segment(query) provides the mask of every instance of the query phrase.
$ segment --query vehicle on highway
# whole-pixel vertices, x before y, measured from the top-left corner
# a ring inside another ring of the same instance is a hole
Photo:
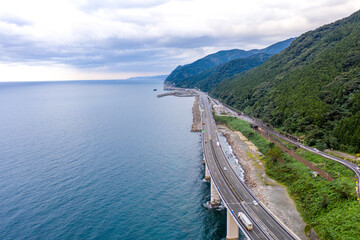
[[[259,203],[255,200],[253,200],[253,204],[257,206],[258,204]]]
[[[253,228],[253,224],[251,222],[243,212],[239,212],[238,215],[238,216],[242,222],[246,227],[248,230],[252,230]]]
[[[228,168],[224,167],[224,171],[227,171],[227,169]]]
[[[220,144],[217,140],[217,148],[218,146],[219,148]]]

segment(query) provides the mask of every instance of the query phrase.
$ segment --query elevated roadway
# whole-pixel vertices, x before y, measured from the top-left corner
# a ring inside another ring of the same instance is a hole
[[[212,113],[212,108],[207,95],[201,92],[198,92],[202,111],[203,127],[203,131],[202,135],[203,139],[203,147],[206,164],[211,178],[224,204],[235,221],[249,239],[277,239],[281,240],[294,239],[300,239],[288,229],[262,205],[245,184],[233,170],[226,158],[224,153],[218,143],[217,128]],[[238,212],[243,212],[250,220],[253,224],[253,229],[248,231],[238,216]],[[255,200],[258,204],[254,204]]]

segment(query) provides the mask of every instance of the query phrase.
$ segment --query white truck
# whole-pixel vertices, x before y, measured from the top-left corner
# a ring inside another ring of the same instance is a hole
[[[217,144],[217,147],[220,147],[220,144],[218,140],[216,144]]]
[[[242,222],[248,230],[252,230],[253,229],[253,225],[246,215],[242,212],[240,212],[239,211],[238,216]]]

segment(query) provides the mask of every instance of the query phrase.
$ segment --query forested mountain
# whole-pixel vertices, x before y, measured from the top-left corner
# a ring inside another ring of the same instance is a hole
[[[303,34],[292,42],[290,46],[280,53],[274,56],[260,66],[249,71],[244,74],[223,81],[209,93],[235,108],[245,112],[287,132],[305,136],[305,141],[310,145],[320,148],[333,147],[352,152],[360,150],[360,10],[351,16]]]
[[[270,55],[276,54],[285,48],[295,39],[293,38],[274,44],[266,48],[262,49],[255,49],[248,51],[235,49],[231,50],[220,51],[216,53],[208,55],[192,63],[183,66],[179,66],[174,70],[170,74],[166,79],[165,82],[181,87],[194,87],[198,81],[204,81],[203,83],[198,85],[198,87],[205,86],[205,78],[211,77],[209,76],[218,70],[222,64],[223,64],[236,59],[245,59],[254,55],[259,55],[258,57],[250,58],[248,63],[241,61],[237,64],[240,64],[240,68],[244,68],[243,72],[244,71],[250,69],[245,65],[254,67],[259,65],[258,63],[256,66],[255,62],[263,61],[265,59]],[[241,72],[243,71],[234,71],[233,75],[228,73],[228,77],[232,76],[237,73]],[[207,91],[211,85],[207,85]]]
[[[262,53],[274,55],[279,53],[290,45],[292,41],[296,39],[297,38],[292,38],[282,41],[276,43],[271,45],[270,46],[263,49],[255,49],[249,51],[253,53],[253,54],[257,54]]]
[[[232,60],[240,58],[245,58],[252,55],[252,53],[243,50],[233,49],[234,50],[220,51],[216,53],[211,54],[192,63],[183,66],[179,66],[173,71],[170,74],[166,79],[165,82],[172,83],[176,85],[182,85],[184,81],[188,78],[200,73],[203,71]]]
[[[223,64],[218,65],[215,67],[205,70],[200,73],[188,78],[184,79],[184,81],[178,82],[177,85],[179,87],[191,88],[196,87],[206,92],[210,90],[210,89],[214,87],[223,80],[230,77],[248,70],[260,65],[269,59],[273,55],[271,54],[259,53],[261,54],[256,54],[246,58],[241,58],[230,61]]]

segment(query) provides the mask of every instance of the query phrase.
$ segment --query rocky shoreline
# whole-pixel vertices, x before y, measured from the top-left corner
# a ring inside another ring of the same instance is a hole
[[[192,110],[193,116],[193,121],[191,129],[191,132],[201,132],[202,128],[201,123],[201,112],[199,102],[199,98],[196,94]]]
[[[261,155],[256,146],[238,131],[232,131],[224,125],[217,125],[218,131],[222,133],[226,138],[239,162],[244,171],[244,178],[247,185],[256,196],[273,214],[302,240],[307,240],[304,231],[306,224],[301,217],[297,210],[294,202],[289,196],[285,187],[267,176],[265,172],[264,164],[261,159]],[[192,109],[193,117],[193,121],[191,129],[191,132],[201,132],[202,128],[201,110],[199,103],[199,98],[196,94]]]
[[[240,132],[236,131],[234,132],[222,125],[218,125],[218,130],[225,136],[240,164],[245,172],[244,178],[247,185],[256,196],[266,207],[301,239],[308,239],[303,232],[306,225],[299,214],[293,201],[289,196],[285,187],[268,177],[265,172],[265,168],[258,151],[256,147],[243,136]]]

